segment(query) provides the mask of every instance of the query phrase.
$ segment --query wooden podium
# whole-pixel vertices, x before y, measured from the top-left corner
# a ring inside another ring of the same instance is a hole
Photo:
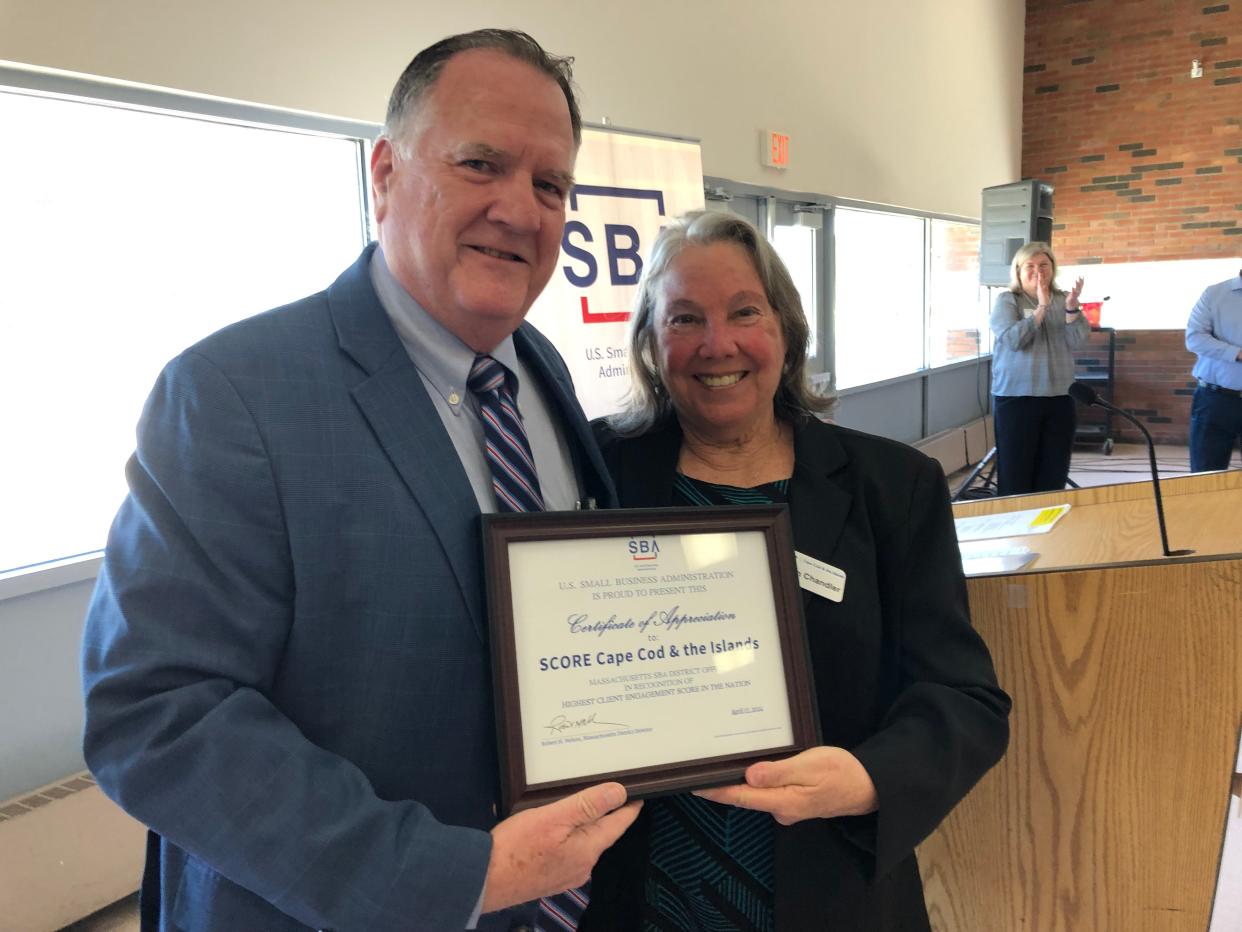
[[[1162,482],[1170,549],[1194,548],[1191,557],[1163,558],[1150,483],[1137,483],[964,503],[954,507],[957,518],[1069,503],[1073,506],[1050,533],[996,542],[1027,546],[1041,556],[1019,572],[968,579],[973,621],[993,652],[1001,684],[1014,698],[1010,749],[1005,757],[918,851],[932,924],[936,932],[1143,932],[1147,930],[1205,932],[1209,923],[1242,719],[1242,471],[1200,474]]]

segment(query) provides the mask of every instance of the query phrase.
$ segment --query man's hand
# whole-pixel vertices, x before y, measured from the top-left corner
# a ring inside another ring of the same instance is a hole
[[[819,746],[781,761],[755,763],[746,770],[746,784],[696,791],[696,795],[719,803],[768,812],[782,825],[788,825],[807,819],[866,814],[877,809],[877,795],[873,782],[864,767],[849,751],[839,747]]]
[[[493,842],[488,869],[482,911],[490,912],[576,887],[586,882],[597,859],[633,822],[642,806],[641,801],[625,805],[626,791],[620,783],[605,783],[590,787],[559,801],[520,812],[497,824],[491,831]]]

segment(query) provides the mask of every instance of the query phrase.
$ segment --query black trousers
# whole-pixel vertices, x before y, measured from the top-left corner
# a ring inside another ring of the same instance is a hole
[[[997,454],[997,482],[999,496],[1065,489],[1068,480],[1072,444],[1076,426],[1075,402],[1067,395],[1047,397],[1027,396],[993,396],[993,412]]]

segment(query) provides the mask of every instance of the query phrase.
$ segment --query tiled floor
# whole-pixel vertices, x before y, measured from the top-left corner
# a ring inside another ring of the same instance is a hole
[[[1105,455],[1097,448],[1090,451],[1074,451],[1071,462],[1071,479],[1081,486],[1090,486],[1149,480],[1151,474],[1149,454],[1145,445],[1135,444],[1117,444],[1110,455]],[[1161,480],[1190,474],[1188,449],[1183,446],[1157,445],[1155,449],[1158,470]]]
[[[1093,486],[1150,480],[1150,463],[1146,446],[1138,444],[1116,444],[1110,455],[1105,455],[1099,446],[1073,449],[1071,462],[1070,479],[1079,486]],[[1190,474],[1187,447],[1156,445],[1157,469],[1162,480]],[[957,492],[972,470],[964,469],[950,476],[948,480],[952,492]],[[971,486],[972,490],[980,488],[987,473],[986,469]]]

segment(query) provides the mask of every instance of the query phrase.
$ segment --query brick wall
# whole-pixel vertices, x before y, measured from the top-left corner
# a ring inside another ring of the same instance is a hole
[[[945,335],[946,345],[946,359],[954,359],[972,358],[980,354],[980,343],[981,337],[978,328],[970,329],[956,329],[948,330]]]
[[[1190,408],[1195,382],[1190,373],[1196,357],[1184,347],[1184,332],[1176,330],[1135,330],[1116,332],[1114,383],[1111,399],[1113,403],[1137,417],[1149,431],[1156,443],[1186,445],[1188,438]],[[1106,332],[1093,332],[1086,348],[1075,353],[1078,373],[1106,374],[1108,362],[1108,341]],[[1111,435],[1116,442],[1144,443],[1139,431],[1122,418],[1114,416]],[[1079,416],[1084,421],[1097,419],[1096,411],[1085,412],[1080,409]],[[1097,383],[1093,386],[1106,398],[1110,397],[1105,387]]]
[[[1242,256],[1242,0],[1027,0],[1022,174],[1055,184],[1053,243],[1062,264]],[[1202,60],[1203,77],[1191,79],[1191,60]]]
[[[930,345],[930,364],[937,365],[978,356],[981,352],[980,333],[976,325],[962,327],[965,317],[978,321],[979,314],[970,314],[970,294],[976,294],[979,269],[980,229],[978,225],[949,222],[934,222],[931,227],[932,261],[930,269],[932,341],[944,340],[942,345]]]
[[[977,275],[979,263],[980,235],[980,228],[974,224],[947,223],[935,227],[937,237],[941,237],[937,244],[943,269],[948,272],[958,272],[969,271]]]

